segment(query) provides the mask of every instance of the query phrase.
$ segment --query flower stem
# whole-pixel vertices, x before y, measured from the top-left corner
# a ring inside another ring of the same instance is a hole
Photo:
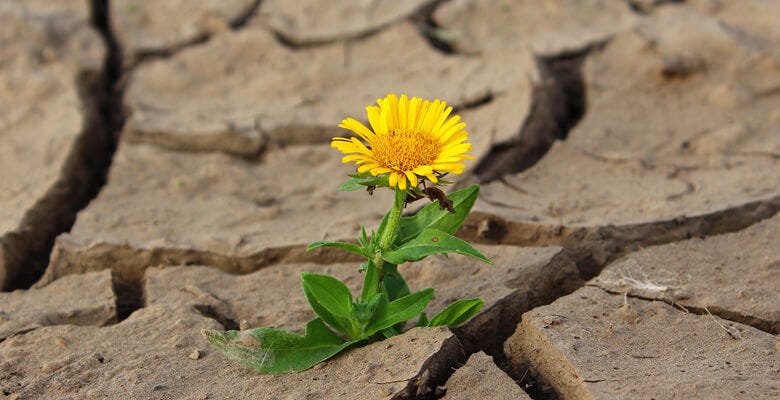
[[[387,222],[384,230],[381,234],[379,242],[379,250],[374,257],[373,262],[378,270],[379,282],[381,284],[384,274],[384,261],[382,258],[382,254],[390,249],[391,245],[396,233],[406,198],[406,191],[395,188],[395,197],[393,207],[388,214]]]

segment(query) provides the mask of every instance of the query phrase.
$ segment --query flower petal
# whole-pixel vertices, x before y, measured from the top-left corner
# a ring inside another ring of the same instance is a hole
[[[406,94],[402,94],[399,100],[398,107],[398,129],[405,130],[407,127],[409,108],[409,100]]]
[[[462,154],[471,151],[472,147],[471,143],[462,143],[452,146],[447,146],[439,153],[439,157],[447,157]]]
[[[437,121],[435,123],[432,128],[432,133],[438,132],[453,109],[452,106],[446,106],[446,102],[442,102],[444,107],[445,105],[446,107],[440,114]]]
[[[366,109],[367,115],[369,122],[373,130],[376,134],[380,134],[380,108],[376,106],[367,106]]]
[[[420,114],[421,110],[422,99],[418,97],[413,97],[410,102],[407,121],[407,126],[406,124],[407,129],[415,129],[417,122],[418,115]]]
[[[463,158],[459,156],[449,156],[447,157],[441,157],[437,158],[434,162],[435,164],[454,163],[460,162]]]
[[[430,102],[426,100],[423,100],[420,106],[416,120],[414,125],[410,129],[420,132],[422,125],[430,107]]]
[[[431,105],[424,119],[420,130],[423,132],[431,132],[434,124],[438,118],[441,112],[441,107],[442,103],[440,99],[436,99]]]
[[[377,176],[381,174],[387,173],[392,171],[391,169],[383,167],[378,167],[371,169],[370,172],[373,176]]]
[[[362,160],[364,161],[368,159],[365,155],[357,154],[352,154],[350,155],[344,156],[341,161],[343,162],[341,163],[345,163]]]
[[[432,166],[434,170],[439,171],[446,172],[450,172],[461,173],[456,171],[462,171],[465,167],[465,165],[461,163],[433,163]]]
[[[443,133],[442,134],[439,138],[439,142],[442,143],[446,143],[448,139],[450,139],[452,136],[461,131],[466,127],[465,123],[461,122],[453,126]]]
[[[398,179],[398,173],[394,171],[392,172],[390,172],[388,179],[389,185],[390,187],[394,187],[397,185]]]
[[[380,100],[383,106],[380,106],[379,128],[374,130],[377,132],[375,133],[385,135],[389,132],[389,108],[386,100],[384,101]]]
[[[465,130],[461,130],[461,131],[453,135],[443,143],[441,144],[444,146],[448,146],[458,144],[468,139],[468,132]]]
[[[418,180],[417,176],[411,171],[404,171],[405,176],[409,179],[410,187],[417,187],[419,183]]]
[[[459,123],[461,119],[459,115],[455,115],[446,121],[437,131],[433,132],[433,137],[439,138],[439,141],[442,142],[441,137],[444,133],[448,131],[454,126]]]
[[[413,172],[418,175],[422,176],[430,174],[433,172],[433,168],[431,166],[427,165],[423,165],[415,168],[412,172]]]
[[[347,118],[342,121],[338,126],[342,128],[350,130],[357,134],[366,141],[371,142],[376,135],[372,132],[364,125],[360,122],[352,118]]]
[[[369,164],[360,165],[357,170],[358,173],[362,173],[370,170],[374,168],[378,167],[378,165],[374,163],[367,163]]]
[[[398,180],[398,188],[401,190],[405,190],[407,187],[407,183],[405,175],[403,173],[399,173]]]
[[[373,156],[373,152],[369,149],[358,139],[353,137],[351,141],[362,155],[363,154],[370,156]]]
[[[399,114],[398,99],[395,94],[389,94],[385,99],[385,105],[388,109],[388,114],[387,127],[388,131],[393,131],[399,128]]]

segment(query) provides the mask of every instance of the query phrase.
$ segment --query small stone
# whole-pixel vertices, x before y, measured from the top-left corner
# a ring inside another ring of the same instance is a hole
[[[66,343],[64,339],[60,338],[56,338],[55,341],[56,344],[61,347],[65,347],[66,345]]]
[[[621,307],[619,307],[616,313],[619,318],[623,321],[630,324],[635,324],[637,321],[639,316],[636,310],[626,301]]]
[[[780,110],[774,110],[776,111],[772,111],[769,115],[769,121],[773,123],[779,123],[780,121]]]
[[[245,320],[241,320],[239,324],[239,328],[241,331],[250,329],[252,328],[252,324],[247,320],[243,319]]]
[[[186,339],[181,335],[173,335],[168,341],[169,346],[174,349],[176,349],[183,348],[185,345]]]
[[[152,390],[156,391],[161,390],[165,388],[165,386],[161,384],[158,384],[153,386]]]
[[[201,351],[198,349],[194,349],[188,356],[189,358],[193,360],[198,360],[202,355]]]
[[[673,299],[676,300],[687,300],[692,298],[694,294],[690,291],[685,289],[676,289],[672,294]]]
[[[560,316],[554,315],[550,315],[543,317],[543,319],[542,319],[546,326],[558,325],[564,322],[565,318]]]

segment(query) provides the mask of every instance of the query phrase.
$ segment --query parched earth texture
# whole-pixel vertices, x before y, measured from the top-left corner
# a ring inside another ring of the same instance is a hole
[[[780,399],[780,2],[773,0],[516,0],[402,0],[398,1],[176,0],[0,0],[0,393],[8,399],[555,399]],[[457,298],[482,296],[487,304],[477,316],[458,328],[416,328],[388,340],[353,349],[307,371],[288,375],[260,375],[228,361],[207,344],[200,330],[272,326],[300,332],[312,315],[298,286],[301,271],[334,274],[356,291],[361,283],[357,260],[332,251],[303,251],[309,241],[354,239],[361,223],[374,227],[392,200],[387,193],[339,192],[335,189],[350,169],[328,145],[342,117],[362,118],[364,107],[391,92],[448,100],[468,124],[476,159],[455,182],[456,188],[479,182],[482,189],[473,212],[459,233],[495,261],[495,267],[455,256],[399,266],[414,290],[434,286],[433,313]]]

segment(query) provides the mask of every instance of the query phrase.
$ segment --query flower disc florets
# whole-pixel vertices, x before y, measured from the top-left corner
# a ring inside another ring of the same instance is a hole
[[[405,94],[399,98],[393,93],[384,98],[377,100],[378,106],[366,106],[370,129],[353,118],[344,119],[338,126],[352,131],[362,139],[337,137],[333,138],[331,145],[347,155],[342,158],[343,162],[356,162],[359,174],[368,171],[374,176],[388,174],[389,185],[404,190],[408,187],[418,187],[420,177],[434,183],[439,182],[435,173],[462,173],[465,167],[462,160],[474,158],[466,153],[471,150],[471,144],[467,142],[468,132],[464,130],[465,125],[457,115],[449,117],[453,107],[438,99],[432,102],[416,97],[408,98]]]

